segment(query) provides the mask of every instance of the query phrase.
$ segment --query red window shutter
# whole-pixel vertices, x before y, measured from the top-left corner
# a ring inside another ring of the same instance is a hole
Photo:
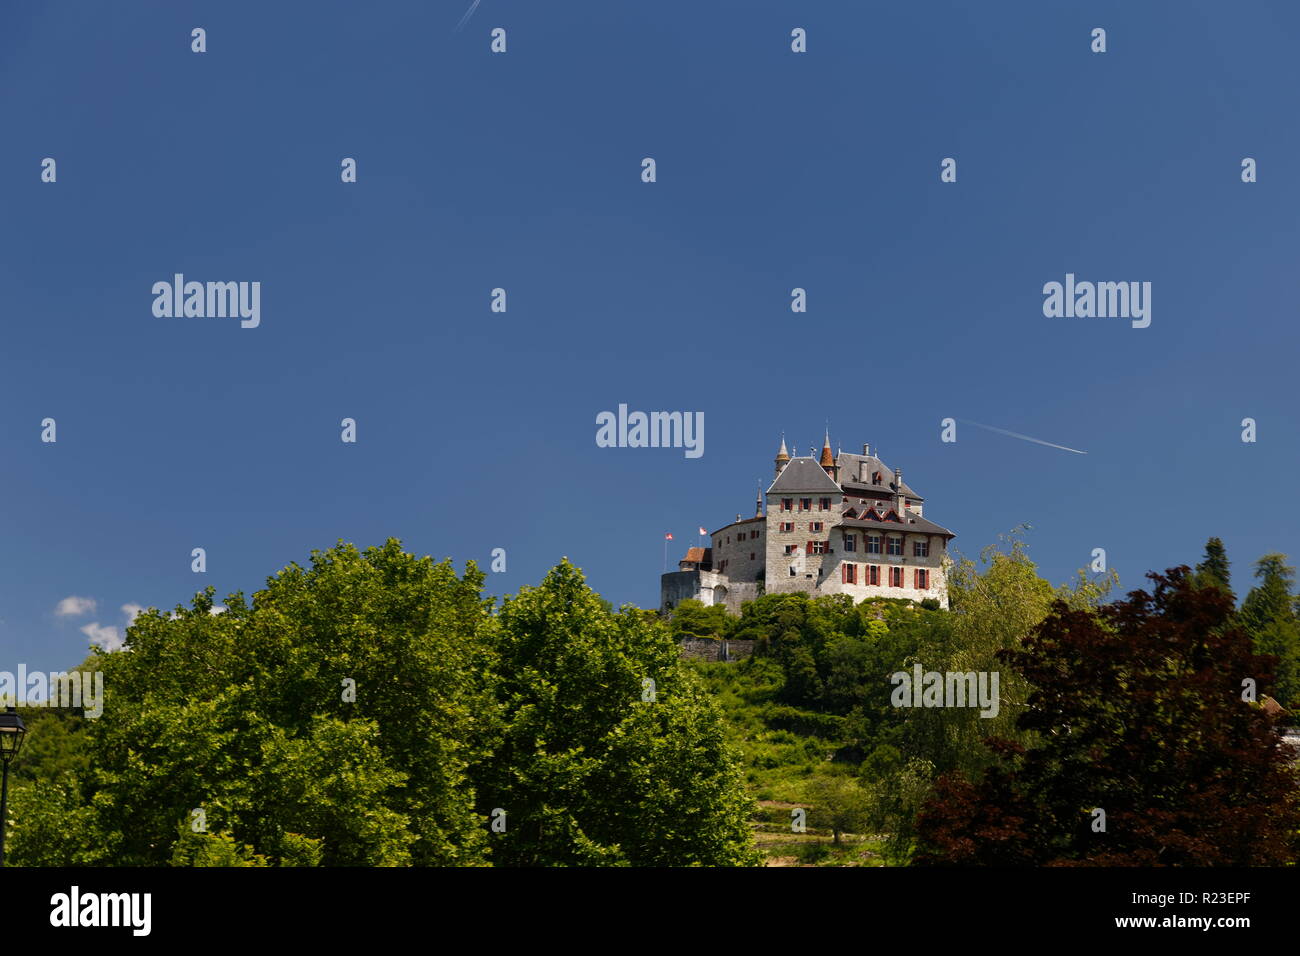
[[[810,555],[813,553],[813,542],[808,540],[806,547],[806,553]]]

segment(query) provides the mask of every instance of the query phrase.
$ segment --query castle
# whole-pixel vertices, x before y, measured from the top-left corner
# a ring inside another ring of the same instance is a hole
[[[864,444],[862,454],[832,454],[828,434],[819,457],[791,457],[782,438],[771,486],[756,500],[754,517],[737,520],[709,534],[711,547],[690,547],[678,570],[661,575],[661,611],[669,612],[682,600],[693,598],[738,614],[742,603],[765,593],[849,594],[855,601],[875,597],[931,598],[947,609],[946,555],[952,532],[922,516],[924,499],[903,481],[902,471],[888,469]]]

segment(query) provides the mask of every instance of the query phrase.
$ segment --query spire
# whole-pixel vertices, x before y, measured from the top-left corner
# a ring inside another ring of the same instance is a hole
[[[755,517],[762,517],[763,513],[763,499],[761,482],[757,485]]]
[[[775,470],[774,479],[779,476],[790,460],[790,456],[787,450],[784,438],[784,433],[782,433],[782,437],[780,449],[774,461]]]
[[[827,432],[821,452],[820,466],[829,471],[834,465],[834,458],[833,458],[829,441],[829,436]]]

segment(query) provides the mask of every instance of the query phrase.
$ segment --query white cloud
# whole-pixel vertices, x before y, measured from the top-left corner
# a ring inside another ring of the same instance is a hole
[[[126,616],[126,623],[128,627],[133,623],[136,617],[146,609],[143,606],[132,603],[128,603],[121,606],[121,610]]]
[[[55,614],[62,617],[67,616],[79,616],[95,612],[97,604],[93,598],[74,596],[66,597],[58,602],[55,609]]]
[[[228,607],[220,605],[215,605],[210,608],[209,615],[216,615],[225,612]]]
[[[121,633],[117,627],[101,625],[97,622],[93,622],[80,628],[81,632],[87,635],[90,643],[99,645],[106,651],[115,651],[121,649],[123,641]]]

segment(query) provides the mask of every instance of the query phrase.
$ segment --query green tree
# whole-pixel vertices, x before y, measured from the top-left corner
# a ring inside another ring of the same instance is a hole
[[[1271,694],[1287,707],[1300,706],[1300,622],[1297,618],[1292,588],[1295,577],[1295,570],[1286,564],[1286,555],[1272,552],[1256,561],[1255,574],[1260,582],[1247,594],[1240,611],[1241,623],[1252,638],[1257,652],[1277,657],[1272,684],[1261,688]]]
[[[104,718],[85,722],[92,768],[82,776],[79,794],[93,809],[105,863],[165,865],[173,859],[177,828],[201,807],[210,827],[273,863],[302,862],[304,841],[315,841],[321,863],[336,865],[483,863],[487,837],[475,810],[468,766],[488,753],[492,740],[491,655],[482,633],[490,622],[490,606],[481,594],[482,575],[472,566],[459,578],[449,563],[416,558],[391,541],[362,553],[349,544],[313,554],[310,569],[291,565],[273,577],[249,606],[238,593],[216,614],[210,589],[170,615],[152,609],[138,616],[127,632],[125,650],[102,655],[106,697]]]
[[[1196,566],[1195,579],[1199,585],[1217,587],[1232,596],[1230,580],[1229,562],[1223,542],[1217,537],[1212,537],[1207,540],[1203,561]]]
[[[671,625],[673,637],[678,640],[707,638],[712,639],[721,639],[726,637],[734,620],[723,605],[705,605],[697,599],[687,599],[680,602],[672,612]]]
[[[832,830],[834,844],[840,845],[843,833],[863,833],[870,819],[871,803],[869,795],[853,777],[841,774],[819,776],[809,785],[808,792],[812,804],[809,815],[810,821],[815,827]]]
[[[611,613],[586,585],[581,572],[566,561],[554,568],[540,585],[505,600],[499,612],[494,649],[502,674],[495,688],[503,722],[501,744],[479,770],[479,811],[486,819],[497,812],[505,831],[492,833],[492,860],[506,865],[736,865],[757,861],[747,822],[750,807],[736,756],[726,744],[718,707],[679,659],[678,649],[666,627],[629,606]]]
[[[236,842],[229,834],[194,832],[182,823],[178,829],[179,836],[173,847],[171,865],[187,867],[256,867],[269,865],[265,857],[254,852],[247,846]]]
[[[96,811],[83,797],[75,773],[65,773],[56,778],[33,781],[16,781],[11,778],[8,810],[11,822],[6,843],[6,865],[54,867],[97,865],[112,862],[105,852],[107,837],[100,827]]]
[[[951,568],[948,580],[951,612],[921,632],[914,655],[891,666],[890,671],[908,671],[918,662],[925,671],[999,673],[999,704],[998,715],[984,718],[978,708],[906,708],[899,748],[911,758],[873,786],[878,824],[891,834],[886,849],[897,860],[906,860],[913,846],[915,811],[940,774],[959,772],[972,779],[997,760],[985,742],[1000,738],[1024,745],[1032,744],[1035,734],[1016,722],[1026,705],[1029,689],[1021,674],[1002,666],[1001,651],[1019,648],[1058,601],[1071,609],[1090,610],[1100,606],[1118,579],[1114,574],[1090,577],[1081,570],[1074,585],[1055,587],[1039,575],[1019,529],[982,551],[980,564],[965,558]]]

